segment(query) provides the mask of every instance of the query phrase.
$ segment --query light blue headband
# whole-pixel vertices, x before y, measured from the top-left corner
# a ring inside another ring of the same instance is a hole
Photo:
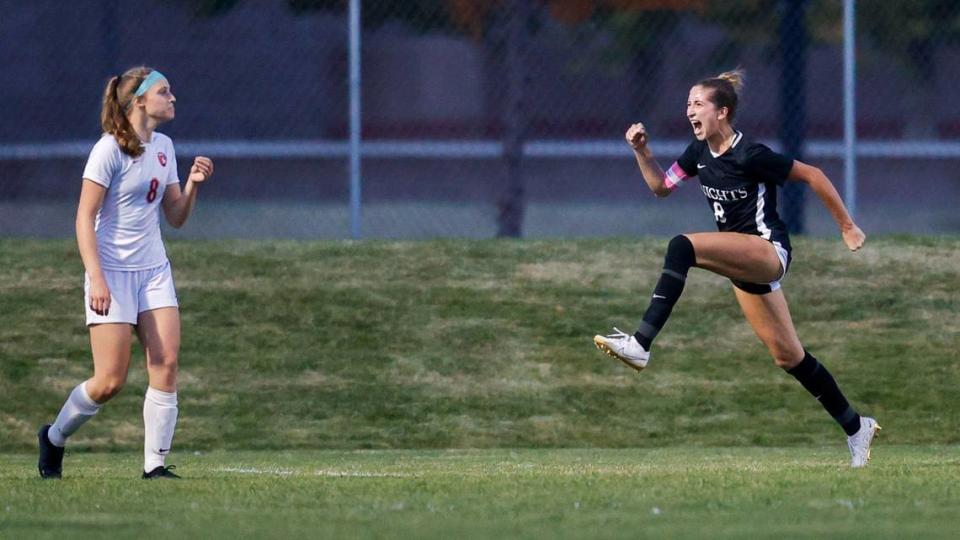
[[[139,86],[134,95],[134,97],[138,97],[142,96],[155,84],[161,80],[165,80],[167,78],[158,71],[151,71],[142,82]]]

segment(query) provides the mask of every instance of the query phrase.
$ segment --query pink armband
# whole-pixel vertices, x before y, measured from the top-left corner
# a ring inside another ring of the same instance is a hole
[[[681,168],[677,162],[674,162],[670,168],[666,171],[664,179],[665,186],[671,191],[689,178],[689,175]]]

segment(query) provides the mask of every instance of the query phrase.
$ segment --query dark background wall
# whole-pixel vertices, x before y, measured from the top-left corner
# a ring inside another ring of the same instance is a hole
[[[241,1],[221,15],[197,15],[195,3],[109,0],[15,2],[0,0],[0,45],[5,75],[0,81],[0,100],[5,104],[0,131],[0,214],[0,233],[15,234],[11,206],[28,201],[75,200],[86,151],[98,138],[101,91],[107,78],[139,63],[156,67],[169,77],[178,101],[178,119],[160,128],[177,142],[182,173],[194,151],[208,143],[345,140],[347,129],[347,25],[342,12],[296,12],[285,1]],[[629,122],[643,120],[656,140],[682,142],[689,137],[683,106],[691,83],[740,64],[749,75],[737,126],[749,135],[776,144],[780,120],[782,66],[773,38],[743,44],[730,28],[695,11],[667,14],[674,20],[658,41],[659,62],[647,64],[638,76],[636,60],[625,56],[615,27],[590,20],[571,25],[557,20],[544,6],[529,33],[525,61],[527,137],[533,140],[619,140]],[[485,38],[450,28],[419,29],[400,18],[365,27],[363,38],[363,111],[365,140],[451,141],[501,141],[505,127],[505,51]],[[960,64],[960,49],[946,41],[930,51],[932,78],[924,83],[867,36],[858,43],[858,132],[864,140],[949,143],[960,137],[960,101],[925,97],[950,95]],[[365,159],[364,203],[449,201],[493,205],[506,180],[498,159],[443,158]],[[339,204],[347,200],[347,163],[343,157],[315,158],[246,157],[217,154],[218,180],[203,189],[206,201],[324,201]],[[525,160],[522,173],[532,204],[610,200],[613,193],[646,198],[627,151],[622,156]],[[958,158],[863,159],[860,181],[864,202],[886,206],[927,199],[944,206],[958,202]],[[806,72],[806,135],[809,140],[838,140],[842,135],[842,47],[836,35],[811,39]],[[26,144],[78,143],[69,155],[49,156],[31,145],[26,159],[12,156]],[[840,185],[843,181],[840,161],[813,156]],[[663,152],[664,166],[676,157]]]

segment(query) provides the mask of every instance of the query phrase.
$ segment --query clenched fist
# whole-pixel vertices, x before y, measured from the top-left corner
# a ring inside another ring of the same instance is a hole
[[[847,247],[852,251],[857,251],[863,246],[866,237],[862,230],[854,224],[842,230],[842,238]]]
[[[626,132],[625,138],[629,145],[635,150],[641,150],[646,147],[648,140],[645,128],[642,123],[633,123]]]
[[[208,179],[213,173],[213,162],[208,157],[198,156],[191,167],[188,179],[196,183],[201,183]]]

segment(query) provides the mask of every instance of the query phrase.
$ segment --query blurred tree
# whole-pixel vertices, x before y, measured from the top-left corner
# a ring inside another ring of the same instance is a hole
[[[937,136],[937,122],[942,119],[933,106],[935,102],[937,69],[936,54],[940,46],[960,44],[960,3],[955,0],[860,0],[857,4],[858,34],[869,40],[871,48],[883,54],[885,59],[892,59],[916,81],[903,96],[908,103],[904,134],[909,137],[920,138],[933,138]]]
[[[632,118],[624,121],[634,121],[649,116],[649,112],[655,105],[664,64],[664,42],[668,40],[681,19],[681,13],[677,11],[656,9],[652,10],[635,8],[625,9],[614,6],[607,6],[595,14],[598,30],[602,32],[611,32],[613,39],[613,43],[606,53],[606,63],[615,65],[621,64],[626,74],[628,83],[629,109]]]
[[[197,16],[209,17],[224,14],[234,7],[240,0],[176,0],[177,2],[186,6]]]
[[[935,99],[937,72],[937,51],[942,47],[960,44],[960,3],[955,0],[858,0],[856,4],[858,42],[866,46],[857,47],[861,58],[876,55],[877,61],[892,63],[910,75],[916,82],[903,97],[909,104],[904,126],[904,134],[912,137],[936,137],[936,124],[940,119],[932,108]],[[773,52],[777,39],[773,32],[778,31],[776,0],[744,0],[740,2],[711,2],[704,14],[704,19],[720,23],[731,30],[728,37],[730,47],[759,46]],[[807,12],[806,20],[811,42],[841,44],[843,37],[842,3],[835,0],[809,0],[810,8]]]
[[[452,23],[448,0],[401,0],[397,1],[381,0],[362,0],[361,7],[362,25],[367,28],[376,28],[390,21],[401,21],[418,32],[439,31],[458,32],[458,27]],[[348,0],[287,0],[289,6],[296,13],[306,13],[319,10],[326,11],[345,12],[348,5]]]

